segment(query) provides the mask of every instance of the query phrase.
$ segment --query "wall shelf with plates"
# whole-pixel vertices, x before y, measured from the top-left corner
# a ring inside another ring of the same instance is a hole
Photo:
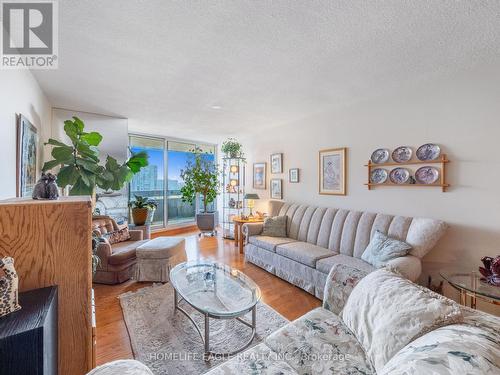
[[[441,188],[444,193],[447,189],[451,185],[446,182],[446,170],[447,164],[451,161],[447,159],[446,154],[442,154],[437,160],[427,160],[423,161],[419,160],[410,160],[403,162],[393,162],[375,163],[370,159],[366,165],[368,172],[368,180],[365,186],[370,190],[376,187],[396,186],[399,187],[436,187]],[[417,180],[417,181],[410,175],[410,171],[403,167],[406,166],[421,166],[414,173],[422,169],[422,173],[433,173],[435,181],[431,183],[422,183]],[[392,174],[397,168],[403,171],[407,170],[407,172],[409,179],[413,179],[413,182],[395,183],[388,180],[389,172]],[[386,167],[396,167],[390,171],[383,168]],[[440,170],[432,166],[432,165],[440,166]],[[379,172],[377,178],[373,178],[378,174],[373,172]]]

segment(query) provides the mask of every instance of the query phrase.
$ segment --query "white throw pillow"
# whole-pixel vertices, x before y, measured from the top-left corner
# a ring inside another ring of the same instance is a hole
[[[358,283],[349,297],[342,313],[342,318],[344,322],[355,335],[365,350],[368,357],[377,371],[381,370],[386,363],[401,349],[416,338],[438,327],[459,322],[463,319],[459,305],[453,301],[412,282],[386,269],[380,269],[369,274]]]

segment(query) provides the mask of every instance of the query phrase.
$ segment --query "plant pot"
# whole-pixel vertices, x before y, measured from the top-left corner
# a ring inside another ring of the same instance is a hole
[[[133,208],[132,211],[132,217],[133,221],[136,226],[141,226],[145,224],[147,220],[149,211],[151,211],[147,208]]]
[[[198,227],[198,229],[202,232],[213,232],[215,231],[216,221],[216,212],[209,212],[207,213],[200,213],[196,214],[196,223]]]

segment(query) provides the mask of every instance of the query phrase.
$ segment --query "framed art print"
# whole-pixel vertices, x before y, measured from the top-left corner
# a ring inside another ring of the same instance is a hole
[[[297,168],[293,168],[289,169],[289,182],[292,183],[298,183],[299,181],[299,169]]]
[[[271,154],[271,172],[272,174],[276,174],[283,173],[283,154],[281,153],[277,153],[275,154]]]
[[[253,166],[253,188],[256,189],[266,189],[266,164],[267,163],[264,162],[260,163],[254,163]]]
[[[270,187],[271,193],[271,198],[274,199],[283,199],[282,184],[282,179],[271,179]]]
[[[346,195],[346,148],[337,148],[335,149],[319,150],[319,194],[340,195]]]
[[[30,196],[32,195],[33,189],[37,181],[37,161],[38,139],[37,128],[30,123],[24,116],[18,114],[17,123],[17,153],[16,157],[17,161],[17,184],[17,196],[21,197]]]

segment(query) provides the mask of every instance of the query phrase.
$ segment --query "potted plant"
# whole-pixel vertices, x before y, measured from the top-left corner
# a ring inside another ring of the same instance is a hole
[[[208,212],[208,204],[214,202],[219,192],[219,172],[218,167],[213,161],[208,159],[199,147],[193,150],[193,158],[187,161],[185,169],[181,170],[181,177],[184,181],[184,185],[181,189],[182,201],[186,203],[194,203],[197,196],[201,196],[203,200],[203,211],[196,214],[196,222],[198,227],[201,232],[215,232],[216,218],[216,212]]]
[[[224,141],[221,147],[221,151],[224,153],[226,158],[244,158],[244,154],[242,150],[242,145],[234,138],[229,138],[225,141]]]
[[[129,207],[131,208],[133,221],[135,225],[140,226],[145,224],[152,216],[157,207],[157,202],[149,198],[138,195],[134,195],[135,199],[129,203]]]
[[[46,144],[54,146],[51,151],[53,159],[44,164],[42,170],[44,172],[60,166],[56,181],[58,186],[64,189],[69,186],[69,195],[91,195],[94,199],[96,187],[99,187],[106,191],[113,190],[121,190],[125,184],[131,180],[134,174],[138,173],[140,169],[148,165],[148,156],[146,152],[131,153],[131,157],[121,165],[115,158],[108,155],[104,164],[100,162],[98,146],[102,140],[102,135],[97,132],[84,132],[84,122],[77,117],[73,117],[73,120],[65,120],[64,125],[64,131],[71,141],[70,145],[51,138]]]

